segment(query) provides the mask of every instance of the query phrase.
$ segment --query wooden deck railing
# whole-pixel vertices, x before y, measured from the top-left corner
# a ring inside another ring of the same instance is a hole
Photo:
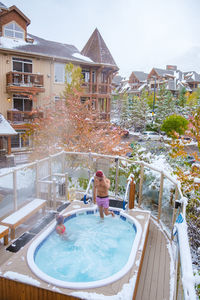
[[[28,73],[18,72],[11,72],[13,71],[6,73],[6,85],[9,86],[13,85],[18,86],[37,87],[44,87],[44,76],[39,74]]]
[[[84,82],[82,86],[83,87],[85,92],[87,93],[96,94],[96,93],[103,94],[110,94],[111,92],[111,85],[107,83],[99,84],[98,85],[93,83],[92,84]]]
[[[12,110],[8,110],[7,113],[7,120],[11,121],[12,122],[30,122],[37,118],[43,118],[43,112],[41,111],[35,111],[37,112],[31,111],[26,111]]]

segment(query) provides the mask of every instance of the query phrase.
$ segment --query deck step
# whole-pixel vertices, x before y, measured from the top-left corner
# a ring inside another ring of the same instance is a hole
[[[109,199],[109,205],[110,207],[123,208],[123,201],[114,199]],[[125,203],[127,204],[126,200]]]
[[[55,220],[55,215],[56,213],[54,212],[50,212],[52,213],[49,213],[44,217],[42,219],[39,223],[40,224],[37,224],[28,231],[32,234],[36,234],[39,233],[43,228],[44,230],[44,227],[50,223],[54,218]]]
[[[8,251],[15,253],[17,252],[29,242],[35,235],[28,232],[26,232],[24,233],[8,247],[5,249]]]

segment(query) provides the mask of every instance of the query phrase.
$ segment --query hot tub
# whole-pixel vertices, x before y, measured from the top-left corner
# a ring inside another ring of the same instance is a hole
[[[27,252],[27,259],[30,269],[41,279],[59,287],[75,289],[83,289],[99,287],[109,284],[123,277],[132,267],[134,262],[142,232],[141,226],[136,219],[128,215],[124,211],[116,209],[114,211],[115,215],[114,219],[110,216],[101,220],[96,206],[90,208],[78,209],[65,215],[66,236],[61,237],[55,232],[56,221],[51,224],[41,235],[36,238],[30,246]]]

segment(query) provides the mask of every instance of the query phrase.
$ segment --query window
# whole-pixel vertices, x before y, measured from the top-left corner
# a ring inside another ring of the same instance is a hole
[[[17,130],[15,131],[19,134],[18,135],[12,136],[11,139],[11,147],[13,148],[17,148],[28,147],[30,144],[30,138],[28,138],[24,139],[25,130]]]
[[[55,63],[54,66],[54,82],[59,83],[64,83],[65,81],[65,64],[59,63]]]
[[[11,137],[11,148],[19,148],[28,147],[30,144],[30,138],[28,138],[24,139],[25,130],[16,130],[16,131],[18,134],[14,136]]]
[[[106,77],[106,73],[102,72],[101,75],[101,81],[102,83],[106,83],[107,78]]]
[[[55,102],[56,102],[60,101],[60,97],[59,96],[55,96],[54,98]]]
[[[92,83],[96,83],[96,72],[94,70],[92,73]]]
[[[13,68],[13,72],[19,72],[32,73],[32,60],[19,58],[15,57],[12,58]]]
[[[84,82],[87,82],[88,83],[90,79],[90,74],[89,70],[83,69],[82,70],[83,78]]]
[[[4,36],[7,37],[15,38],[24,39],[24,31],[16,22],[12,22],[10,23],[5,25],[4,28]]]
[[[16,109],[20,110],[21,111],[31,111],[32,109],[32,100],[31,100],[27,97],[19,95],[13,95],[13,108]]]

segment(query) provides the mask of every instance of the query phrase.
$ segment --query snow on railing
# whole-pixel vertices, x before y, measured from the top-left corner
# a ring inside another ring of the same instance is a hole
[[[196,298],[195,287],[194,289],[195,283],[195,279],[193,273],[192,262],[190,250],[189,245],[187,230],[187,225],[184,217],[180,214],[174,226],[174,235],[178,234],[177,235],[178,245],[180,255],[182,279],[182,283],[184,295],[184,299],[187,300],[195,300]]]
[[[127,199],[127,206],[126,206],[128,210],[129,204],[129,199],[128,194],[131,182],[132,182],[133,179],[134,181],[134,175],[132,174],[130,174],[127,180],[127,184],[124,198],[123,199],[123,208],[125,211],[125,204]]]

